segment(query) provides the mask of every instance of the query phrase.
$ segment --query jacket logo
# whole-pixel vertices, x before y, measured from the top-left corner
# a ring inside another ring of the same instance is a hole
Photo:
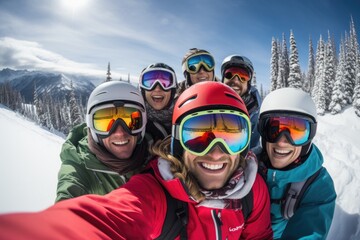
[[[244,224],[241,225],[233,228],[231,227],[229,227],[229,231],[232,232],[238,231],[239,230],[243,228]]]

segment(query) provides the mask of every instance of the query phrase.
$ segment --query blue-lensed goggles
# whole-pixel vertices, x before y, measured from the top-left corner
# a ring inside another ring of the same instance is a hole
[[[206,71],[213,71],[215,66],[215,62],[213,57],[211,55],[204,53],[199,53],[201,54],[196,54],[188,58],[183,64],[183,71],[186,71],[193,74],[197,73],[200,69],[202,67],[204,67]]]
[[[210,110],[206,111],[202,111],[191,114],[186,117],[180,122],[178,135],[182,147],[193,154],[198,156],[202,156],[208,153],[212,149],[215,144],[220,144],[222,149],[224,149],[226,153],[233,155],[239,154],[246,149],[250,141],[251,127],[250,121],[247,115],[237,111],[229,110]]]

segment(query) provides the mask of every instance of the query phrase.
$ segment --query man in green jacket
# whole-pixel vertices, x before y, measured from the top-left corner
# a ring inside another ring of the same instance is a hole
[[[76,197],[87,194],[96,194],[103,195],[117,188],[126,182],[134,174],[140,171],[150,157],[148,150],[151,141],[145,134],[147,119],[143,97],[137,88],[128,83],[117,81],[109,81],[101,84],[93,90],[88,99],[86,118],[86,122],[73,128],[62,147],[60,155],[62,163],[58,176],[57,194],[56,202],[67,199]]]

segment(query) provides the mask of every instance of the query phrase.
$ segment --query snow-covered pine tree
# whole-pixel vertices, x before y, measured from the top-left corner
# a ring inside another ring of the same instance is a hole
[[[70,86],[70,98],[69,102],[70,112],[70,122],[72,127],[81,123],[81,115],[75,95],[75,91],[72,80],[71,79]]]
[[[332,90],[331,101],[329,105],[329,110],[332,114],[336,114],[338,113],[342,110],[346,103],[344,92],[344,85],[343,83],[345,68],[344,62],[345,60],[344,43],[342,39],[341,39],[339,56],[339,60],[336,72],[334,85]]]
[[[324,88],[325,94],[325,110],[329,110],[329,105],[331,101],[331,99],[333,84],[335,81],[335,72],[336,66],[334,66],[334,59],[335,59],[333,50],[334,48],[332,45],[331,36],[330,38],[330,33],[328,30],[328,40],[326,44],[325,45],[325,49],[324,68],[325,72],[324,73],[324,81],[325,81],[324,85],[325,89]]]
[[[345,33],[346,34],[345,41],[345,53],[346,51],[345,65],[344,86],[345,86],[344,90],[345,94],[345,98],[348,104],[351,104],[353,99],[352,98],[354,94],[355,82],[355,77],[356,79],[355,72],[355,64],[356,60],[355,55],[355,50],[351,41],[351,38],[346,36],[348,35]]]
[[[287,68],[287,66],[280,42],[278,44],[278,51],[279,55],[278,60],[278,71],[276,83],[276,89],[278,89],[282,88],[286,86],[286,78],[285,74],[286,74],[285,68]]]
[[[43,102],[42,101],[39,96],[37,87],[35,82],[34,89],[34,104],[36,109],[37,121],[41,126],[46,126],[46,115]]]
[[[111,62],[108,62],[108,66],[106,76],[107,74],[106,80],[105,78],[105,82],[111,81],[112,80],[111,76],[110,63]]]
[[[321,48],[324,43],[322,37],[322,35],[320,35],[320,39],[318,40],[317,45],[315,57],[315,68],[314,85],[311,94],[315,102],[317,102],[317,93],[319,89],[319,84],[318,79],[319,81],[320,77],[319,65],[318,65],[320,61],[321,52]]]
[[[272,39],[271,57],[270,68],[270,72],[271,76],[270,77],[271,87],[271,91],[275,90],[277,87],[277,85],[276,84],[279,70],[278,70],[279,68],[278,63],[279,65],[279,60],[278,44],[274,37]]]
[[[353,106],[355,110],[356,115],[359,117],[360,117],[360,83],[359,78],[357,78],[355,90],[354,88],[353,104]]]
[[[290,68],[289,63],[289,55],[287,47],[287,43],[285,38],[285,34],[283,32],[282,37],[282,45],[281,49],[282,57],[282,66],[284,71],[283,74],[283,87],[288,87],[289,85],[288,81],[289,77]]]
[[[251,85],[255,87],[257,90],[257,85],[256,72],[254,71],[251,81]]]
[[[315,75],[315,66],[314,53],[312,41],[311,37],[309,37],[309,44],[308,63],[308,72],[307,72],[303,87],[303,90],[309,93],[311,93],[313,88]]]
[[[325,97],[326,99],[325,92],[325,79],[324,81],[325,75],[325,45],[323,41],[321,36],[320,35],[319,46],[319,52],[317,52],[316,70],[315,83],[314,92],[316,88],[316,92],[313,93],[315,103],[317,107],[317,111],[319,115],[324,115],[326,110],[325,103]]]
[[[292,30],[290,30],[290,62],[289,64],[290,68],[289,77],[288,81],[289,87],[300,88],[302,88],[301,76],[301,72],[299,63],[299,59],[298,52],[294,35]]]

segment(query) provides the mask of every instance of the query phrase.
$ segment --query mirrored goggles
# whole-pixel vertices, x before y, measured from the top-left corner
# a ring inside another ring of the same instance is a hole
[[[162,89],[166,91],[172,88],[176,88],[176,77],[174,73],[172,71],[164,69],[159,69],[154,68],[144,71],[142,74],[140,82],[140,87],[144,89],[149,91],[154,89],[157,83],[162,87]]]
[[[193,74],[197,73],[200,69],[202,67],[204,67],[206,71],[210,71],[209,72],[214,70],[215,64],[214,58],[210,55],[205,53],[201,53],[192,56],[185,61],[183,65],[183,71],[187,70],[186,71]]]
[[[225,71],[224,74],[224,78],[231,80],[236,76],[240,79],[241,82],[246,82],[250,80],[251,78],[251,74],[247,69],[239,67],[231,67]]]
[[[118,126],[119,123],[129,134],[135,135],[142,131],[143,127],[143,112],[145,111],[138,106],[133,104],[126,104],[123,106],[117,107],[112,104],[104,104],[106,105],[101,105],[92,109],[90,113],[91,119],[92,129],[97,133],[103,135],[108,135],[114,130],[113,128]]]
[[[310,142],[315,135],[316,129],[316,123],[310,118],[305,117],[301,116],[270,116],[272,115],[266,116],[267,115],[260,117],[259,124],[259,131],[264,140],[271,143],[276,143],[281,137],[281,136],[285,135],[288,141],[294,146],[301,146],[305,145]]]
[[[200,111],[187,116],[181,122],[179,126],[179,139],[183,148],[195,155],[202,156],[206,154],[217,144],[227,153],[233,155],[239,154],[241,152],[246,149],[250,141],[251,127],[250,121],[247,115],[237,111],[229,110],[212,110],[208,111]]]

